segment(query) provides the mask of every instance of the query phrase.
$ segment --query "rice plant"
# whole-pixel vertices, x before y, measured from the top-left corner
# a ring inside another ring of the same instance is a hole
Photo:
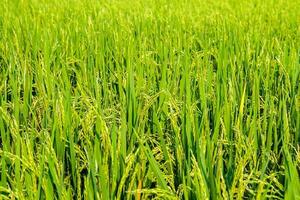
[[[0,199],[117,199],[143,200],[148,199],[300,199],[300,0],[141,0],[1,0],[0,5]]]

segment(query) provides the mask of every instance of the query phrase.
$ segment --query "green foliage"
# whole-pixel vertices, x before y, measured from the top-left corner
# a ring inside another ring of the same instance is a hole
[[[300,199],[300,22],[300,0],[240,0],[171,0],[111,0],[2,0],[0,4],[0,199],[186,199]]]

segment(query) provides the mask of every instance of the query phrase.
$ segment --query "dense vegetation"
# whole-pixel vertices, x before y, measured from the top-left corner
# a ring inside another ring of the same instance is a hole
[[[0,4],[0,199],[137,199],[284,199],[292,200],[300,198],[300,25],[300,0],[138,0],[2,0]]]

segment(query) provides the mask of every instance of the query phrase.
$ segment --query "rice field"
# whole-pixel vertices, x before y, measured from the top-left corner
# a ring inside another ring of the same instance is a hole
[[[1,0],[0,7],[0,199],[47,199],[130,200],[163,199],[181,200],[196,199],[278,199],[295,200],[300,198],[300,0],[292,0],[114,0]]]

